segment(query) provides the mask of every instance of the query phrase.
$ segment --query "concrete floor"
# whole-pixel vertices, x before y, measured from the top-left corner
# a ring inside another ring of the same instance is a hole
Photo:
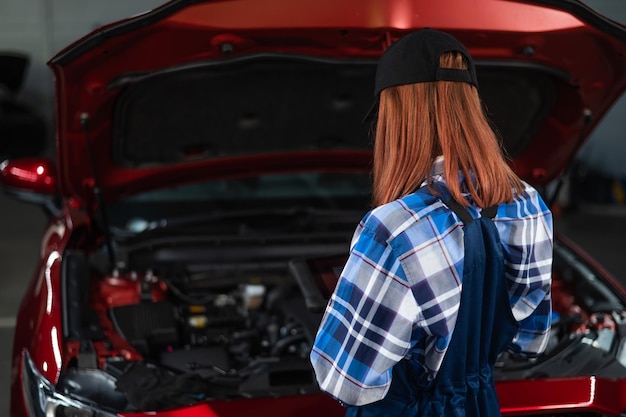
[[[0,265],[2,269],[0,276],[0,416],[4,415],[8,416],[9,402],[10,363],[15,317],[21,296],[34,270],[35,261],[38,257],[40,237],[44,230],[46,219],[42,210],[37,206],[21,203],[7,197],[0,193],[0,230],[2,234],[0,241]],[[626,209],[610,207],[599,207],[585,206],[575,213],[566,213],[556,218],[556,230],[577,243],[586,250],[619,279],[626,284],[626,256],[624,252],[626,240]]]

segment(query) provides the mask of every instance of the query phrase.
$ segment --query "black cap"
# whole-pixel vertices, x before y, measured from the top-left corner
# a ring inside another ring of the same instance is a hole
[[[375,101],[364,120],[372,116],[375,112],[378,105],[380,92],[389,87],[423,82],[446,81],[466,82],[478,87],[474,61],[464,45],[448,33],[426,28],[409,34],[401,38],[388,47],[382,55],[379,60],[376,72],[374,93]],[[439,57],[446,52],[459,52],[466,58],[468,65],[468,70],[445,68],[439,68]]]

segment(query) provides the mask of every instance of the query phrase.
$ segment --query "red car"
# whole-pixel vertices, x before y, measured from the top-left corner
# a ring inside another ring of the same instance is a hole
[[[318,389],[307,357],[326,297],[324,286],[347,252],[354,228],[369,206],[371,125],[361,122],[373,99],[373,77],[377,58],[390,43],[411,30],[428,26],[450,32],[465,44],[476,60],[482,98],[518,174],[540,189],[558,178],[581,144],[626,87],[626,28],[601,16],[575,0],[506,1],[502,0],[248,0],[195,1],[174,0],[153,11],[98,29],[59,52],[49,63],[56,77],[56,160],[28,159],[4,161],[0,176],[4,191],[22,200],[41,204],[49,214],[49,225],[42,239],[41,257],[19,310],[14,341],[11,392],[11,417],[76,416],[343,416],[343,408]],[[549,351],[536,360],[521,360],[502,355],[497,365],[498,390],[504,415],[553,414],[618,416],[626,410],[626,291],[595,262],[564,239],[556,238],[553,297],[554,313]]]

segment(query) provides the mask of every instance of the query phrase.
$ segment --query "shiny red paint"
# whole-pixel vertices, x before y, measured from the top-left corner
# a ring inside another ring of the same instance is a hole
[[[544,184],[559,174],[591,130],[626,87],[626,43],[563,11],[522,2],[499,0],[416,2],[401,0],[349,0],[338,2],[331,0],[304,0],[296,2],[280,0],[263,0],[243,5],[236,1],[212,1],[195,4],[174,1],[152,12],[99,29],[60,52],[49,62],[56,76],[60,189],[67,196],[76,196],[85,204],[90,192],[82,180],[93,176],[86,157],[86,141],[83,122],[87,118],[94,155],[108,155],[111,146],[113,105],[120,90],[114,87],[116,78],[123,74],[151,72],[195,62],[268,52],[354,59],[376,59],[388,44],[408,31],[426,26],[447,30],[465,43],[477,62],[509,60],[546,66],[563,75],[559,100],[532,142],[512,163],[519,175],[533,184]],[[165,169],[151,168],[129,170],[114,166],[110,158],[96,158],[97,172],[102,174],[101,186],[107,202],[154,185],[155,175],[170,184],[192,180],[200,174],[210,178],[214,170],[221,171],[225,162],[231,166],[231,171],[245,171],[252,160],[209,161],[180,164]]]
[[[62,216],[52,220],[44,233],[39,261],[35,269],[37,271],[27,288],[17,315],[16,330],[14,337],[14,349],[12,353],[11,388],[11,398],[22,398],[21,375],[20,368],[24,349],[29,352],[39,371],[51,382],[56,383],[62,368],[66,365],[62,356],[64,352],[61,298],[62,294],[61,283],[61,267],[62,255],[72,237],[76,238],[79,229],[89,226],[89,219],[84,213],[73,209],[67,209]],[[12,415],[27,415],[21,403],[11,401]]]
[[[626,381],[604,379],[592,377],[582,377],[565,379],[542,379],[531,381],[506,381],[497,383],[496,387],[500,401],[503,416],[535,415],[551,413],[589,412],[610,415],[619,415],[626,407],[626,398],[621,395],[626,389]],[[207,404],[199,404],[195,406],[159,412],[159,417],[176,417],[180,416],[197,417],[223,417],[239,415],[242,410],[254,410],[255,417],[269,417],[294,416],[305,417],[312,416],[338,417],[345,415],[345,409],[329,397],[324,395],[313,395],[301,397],[283,397],[279,400],[270,398],[230,401],[218,401]],[[124,413],[123,417],[135,417],[144,416],[148,413]]]
[[[559,30],[580,26],[580,21],[565,12],[553,10],[548,12],[542,7],[510,2],[496,1],[461,2],[454,0],[442,0],[435,2],[421,2],[370,0],[362,1],[349,0],[339,3],[329,0],[321,0],[317,2],[286,2],[282,0],[271,0],[262,2],[252,2],[243,9],[235,2],[230,1],[199,5],[198,7],[184,9],[171,18],[171,23],[190,27],[204,27],[209,22],[223,22],[218,26],[223,29],[233,29],[327,27],[361,28],[366,27],[407,29],[425,26],[448,28],[465,28],[475,30],[519,31],[527,32]],[[267,13],[268,8],[274,12]]]
[[[33,354],[33,359],[39,366],[42,373],[51,381],[56,381],[62,365],[61,346],[62,325],[60,303],[60,264],[60,252],[53,251],[41,258],[37,275],[27,290],[26,301],[23,305],[27,305],[27,310],[19,312],[16,327],[22,330],[15,335],[19,345],[25,347]],[[15,357],[21,352],[14,352]]]
[[[122,279],[118,277],[106,277],[96,282],[97,288],[94,288],[94,294],[97,294],[97,298],[92,299],[92,305],[100,307],[105,311],[110,308],[124,305],[140,303],[141,299],[141,286],[142,281],[151,279],[144,276],[133,275]],[[152,303],[167,300],[167,285],[162,281],[156,281],[149,284]]]
[[[340,417],[345,415],[345,409],[338,402],[323,394],[314,395],[276,398],[242,399],[235,401],[219,401],[166,411],[162,411],[156,414],[160,417],[230,417],[244,415],[252,415],[256,417],[290,417],[294,416],[301,417]],[[139,417],[154,413],[123,413],[121,417]]]
[[[13,161],[6,161],[0,164],[0,180],[4,187],[24,190],[26,189],[36,193],[49,195],[53,195],[57,193],[56,174],[53,164],[48,160],[39,158],[26,158]]]
[[[510,416],[553,413],[587,412],[608,415],[620,415],[626,408],[626,398],[623,394],[626,390],[626,381],[597,378],[592,376],[588,377],[561,379],[551,379],[527,381],[505,381],[497,384],[497,390],[500,401],[502,414]]]

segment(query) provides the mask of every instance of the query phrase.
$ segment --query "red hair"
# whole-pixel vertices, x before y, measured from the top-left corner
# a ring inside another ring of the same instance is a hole
[[[436,81],[391,87],[381,91],[375,138],[373,170],[374,181],[373,202],[375,206],[387,203],[415,191],[426,180],[432,192],[430,172],[435,159],[442,154],[444,158],[444,174],[451,197],[466,206],[470,204],[461,194],[468,191],[476,205],[483,208],[513,200],[515,192],[523,191],[523,184],[507,163],[495,134],[485,116],[477,90],[473,85],[462,82]],[[439,60],[442,68],[467,68],[462,55],[455,53],[444,53]],[[464,179],[459,182],[460,174]]]

